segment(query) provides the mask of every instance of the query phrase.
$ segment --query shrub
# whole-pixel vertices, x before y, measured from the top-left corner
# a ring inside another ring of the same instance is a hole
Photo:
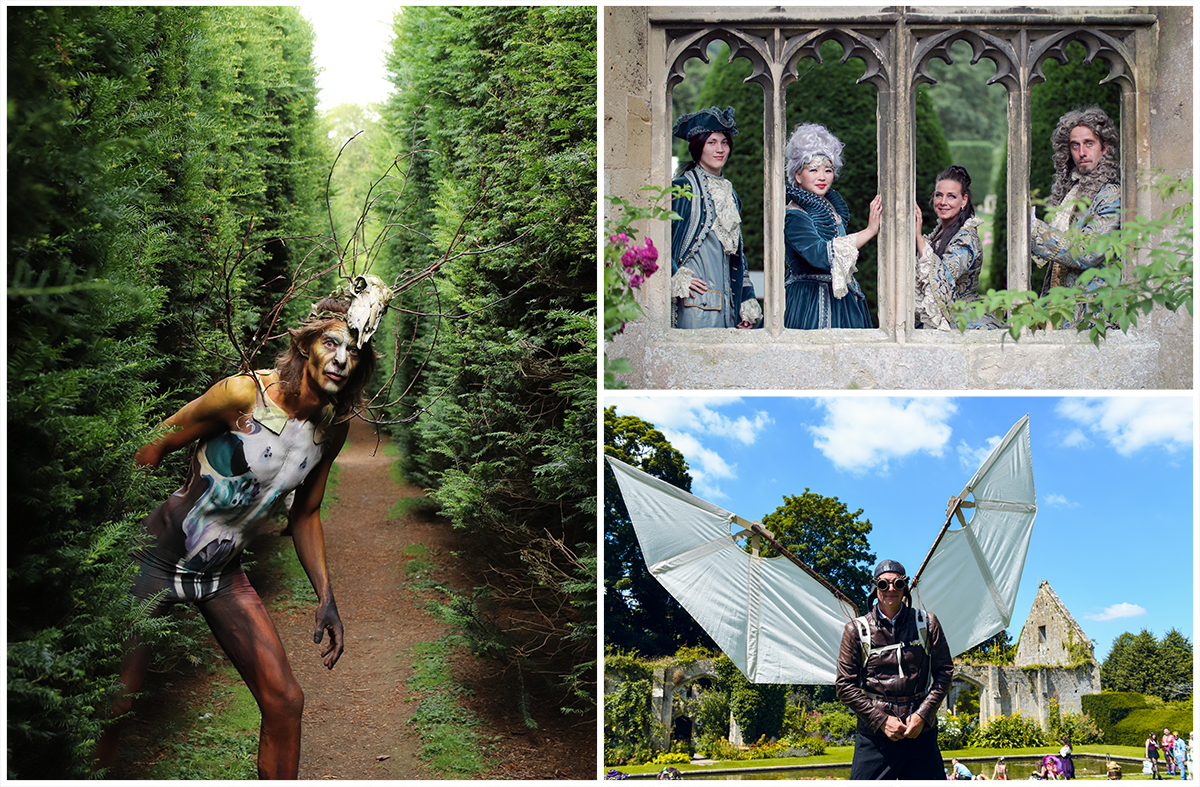
[[[690,762],[690,758],[686,753],[678,752],[665,752],[657,755],[649,764],[656,765],[669,765],[681,763],[686,763]]]
[[[1081,705],[1082,711],[1090,716],[1101,729],[1106,731],[1121,721],[1133,710],[1147,707],[1146,698],[1141,694],[1133,692],[1104,692],[1100,694],[1084,695],[1081,699]]]
[[[1046,737],[1036,719],[1026,718],[1018,712],[1009,717],[1002,715],[990,718],[987,724],[973,731],[968,737],[968,745],[973,747],[990,748],[1022,748],[1043,746],[1047,745]]]
[[[712,741],[708,745],[707,753],[710,758],[716,760],[741,760],[748,759],[749,755],[748,751],[732,745],[726,738],[722,737]]]
[[[844,707],[830,707],[831,704],[826,704],[819,717],[817,730],[827,736],[826,740],[833,741],[842,741],[853,738],[857,727],[857,720],[855,715]]]
[[[1105,741],[1113,745],[1142,746],[1151,731],[1161,734],[1164,727],[1179,732],[1185,736],[1193,730],[1193,718],[1190,712],[1180,710],[1163,708],[1135,710],[1107,731]]]
[[[651,741],[652,717],[650,704],[651,684],[648,679],[625,681],[614,691],[605,695],[604,710],[604,729],[605,763],[613,765],[640,764],[652,758],[654,753]]]
[[[938,745],[941,750],[954,750],[966,748],[971,734],[979,726],[976,718],[965,715],[938,714]]]
[[[810,736],[795,740],[792,748],[799,748],[805,750],[808,756],[816,756],[823,755],[827,749],[827,745],[825,740],[816,736]],[[797,757],[803,755],[793,755]]]
[[[701,696],[697,713],[694,720],[701,734],[717,737],[727,737],[729,732],[729,719],[730,715],[728,695],[718,690],[705,691]]]

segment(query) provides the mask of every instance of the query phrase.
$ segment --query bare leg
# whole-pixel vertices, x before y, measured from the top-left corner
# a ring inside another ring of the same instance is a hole
[[[118,752],[121,731],[127,720],[120,718],[132,710],[133,696],[140,692],[147,672],[151,655],[149,647],[134,639],[129,644],[130,648],[123,658],[119,680],[123,687],[111,706],[111,717],[119,719],[103,731],[97,746],[97,754],[96,769],[111,767],[114,763]]]
[[[303,693],[291,670],[281,641],[263,603],[244,575],[240,573],[231,589],[214,599],[197,604],[220,644],[246,682],[261,710],[261,721],[257,771],[260,779],[297,779],[298,773]]]

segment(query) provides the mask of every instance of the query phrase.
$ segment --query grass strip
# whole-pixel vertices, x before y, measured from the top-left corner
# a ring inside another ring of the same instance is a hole
[[[260,713],[254,698],[231,664],[219,668],[209,688],[209,696],[194,705],[200,711],[181,709],[172,715],[163,734],[167,742],[167,753],[150,767],[147,778],[169,780],[257,780],[257,756]]]
[[[479,733],[480,720],[457,702],[464,689],[453,680],[450,669],[450,657],[457,642],[455,637],[448,635],[431,642],[416,642],[409,654],[414,658],[413,673],[405,683],[419,701],[411,721],[421,736],[422,746],[418,754],[438,776],[445,778],[474,777],[495,766],[489,761],[489,755],[496,752],[495,740]]]

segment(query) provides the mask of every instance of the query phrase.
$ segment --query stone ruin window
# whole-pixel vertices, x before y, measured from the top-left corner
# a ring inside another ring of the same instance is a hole
[[[671,175],[672,92],[687,78],[686,64],[695,58],[708,62],[710,44],[727,43],[731,59],[746,58],[752,67],[747,82],[763,91],[762,248],[747,251],[762,260],[764,322],[763,341],[777,340],[828,342],[828,331],[784,331],[784,194],[787,87],[796,80],[799,63],[807,58],[821,61],[821,46],[832,41],[840,45],[843,61],[856,57],[866,65],[860,81],[876,87],[878,191],[884,199],[885,220],[874,243],[878,246],[876,330],[853,332],[859,338],[901,343],[962,341],[962,334],[913,329],[916,226],[913,197],[924,198],[931,184],[916,182],[915,96],[919,85],[935,83],[930,63],[956,60],[950,49],[968,47],[972,63],[990,61],[995,67],[988,84],[1003,85],[1007,98],[1007,215],[994,218],[1007,223],[1007,288],[1031,289],[1029,246],[1031,90],[1044,79],[1047,61],[1068,62],[1067,46],[1082,45],[1088,62],[1099,60],[1108,65],[1107,81],[1120,89],[1120,154],[1123,212],[1141,208],[1148,195],[1137,193],[1135,174],[1140,160],[1147,160],[1148,87],[1139,81],[1139,55],[1149,63],[1154,45],[1155,15],[1109,10],[1101,15],[1088,8],[1048,8],[946,13],[934,9],[730,8],[663,7],[650,9],[652,108],[655,129],[652,171]]]

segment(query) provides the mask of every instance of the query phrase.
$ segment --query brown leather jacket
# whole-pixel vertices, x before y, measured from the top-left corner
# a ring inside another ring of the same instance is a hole
[[[897,665],[897,650],[873,653],[864,666],[860,634],[853,620],[846,624],[841,643],[835,685],[838,698],[857,714],[860,731],[877,734],[888,716],[895,716],[903,721],[914,711],[923,718],[928,729],[936,726],[936,710],[944,698],[952,680],[953,662],[948,645],[936,616],[926,611],[929,655],[922,649],[914,610],[905,604],[898,613],[895,628],[874,609],[867,613],[872,650],[901,642],[908,643],[901,650],[901,664]],[[932,685],[928,680],[932,669]]]

